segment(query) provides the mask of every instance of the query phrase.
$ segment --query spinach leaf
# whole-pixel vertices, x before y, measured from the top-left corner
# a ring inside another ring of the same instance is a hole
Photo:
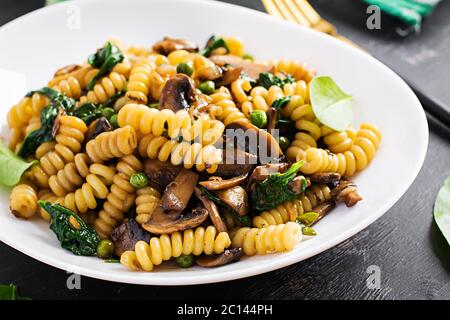
[[[267,89],[274,85],[282,88],[285,84],[292,83],[296,82],[295,81],[295,77],[294,79],[291,75],[289,75],[284,79],[282,79],[269,72],[263,72],[265,73],[260,73],[258,81],[260,86],[262,86]]]
[[[7,186],[13,186],[17,184],[20,180],[23,173],[33,165],[39,161],[26,162],[18,157],[8,148],[1,143],[0,144],[0,183]]]
[[[337,85],[331,77],[323,76],[321,77],[316,77],[311,81],[310,88],[310,98],[314,114],[321,123],[337,131],[344,131],[349,127],[353,120],[353,112],[352,110],[353,98],[342,91]]]
[[[45,142],[52,140],[56,133],[54,129],[54,122],[60,112],[71,112],[74,108],[75,104],[75,100],[68,97],[64,94],[47,87],[41,89],[29,92],[27,95],[35,93],[40,93],[45,95],[51,99],[50,105],[42,109],[41,114],[41,128],[31,132],[26,136],[22,145],[18,153],[20,157],[24,158],[34,153],[38,146]]]
[[[272,104],[272,107],[279,111],[291,101],[291,97],[289,96],[284,96],[286,97],[279,98],[275,100]]]
[[[70,251],[76,255],[88,256],[95,255],[100,239],[94,229],[83,221],[80,217],[70,210],[58,204],[53,204],[47,201],[39,200],[38,203],[43,208],[50,214],[51,218],[50,228],[56,235],[61,244],[62,247]]]
[[[108,73],[113,69],[115,65],[123,61],[124,56],[118,47],[109,42],[102,48],[98,49],[96,53],[89,56],[88,59],[88,63],[94,67],[100,69],[97,73],[91,80],[87,86],[88,90],[92,90],[97,80],[98,80],[103,76]]]
[[[276,173],[269,176],[268,178],[261,182],[256,182],[255,186],[252,191],[250,196],[252,208],[258,212],[269,210],[275,208],[278,204],[295,199],[296,194],[289,189],[289,182],[293,180],[296,176],[298,171],[303,164],[302,160],[291,165],[291,167],[284,173]],[[302,193],[306,187],[306,179],[302,183]]]
[[[437,196],[434,207],[434,218],[436,223],[449,244],[450,246],[450,177],[446,179],[446,180],[443,186],[440,190]]]
[[[72,112],[72,115],[77,117],[84,121],[87,125],[88,125],[96,119],[102,116],[102,112],[100,108],[94,104],[90,103],[87,103],[82,105],[78,108]]]
[[[19,296],[17,286],[16,286],[12,284],[8,285],[0,285],[0,300],[31,300],[30,298],[24,297]]]
[[[214,35],[212,35],[208,40],[206,45],[204,49],[203,49],[198,53],[204,56],[209,57],[214,50],[222,47],[225,48],[227,53],[229,52],[229,49],[224,39],[222,38],[218,38]]]

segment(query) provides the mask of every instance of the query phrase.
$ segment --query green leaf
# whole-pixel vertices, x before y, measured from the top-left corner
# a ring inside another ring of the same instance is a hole
[[[83,221],[80,217],[70,210],[58,204],[53,204],[47,201],[39,200],[39,205],[47,211],[51,217],[50,229],[55,233],[62,247],[70,251],[76,255],[91,256],[96,254],[97,249],[100,239],[94,229]],[[75,228],[70,222],[71,216],[78,223],[79,227]]]
[[[229,49],[224,39],[222,38],[218,38],[214,35],[212,35],[208,40],[206,45],[204,49],[203,49],[198,53],[204,56],[209,57],[212,52],[213,51],[221,47],[225,48],[227,53],[229,52]]]
[[[337,85],[331,77],[323,76],[321,77],[317,77],[312,80],[310,86],[310,99],[314,113],[320,122],[329,127],[337,131],[344,131],[350,126],[353,120],[353,112],[352,110],[353,98],[349,95],[343,92]]]
[[[1,143],[0,144],[0,183],[7,186],[13,186],[17,184],[20,180],[23,173],[33,165],[37,163],[38,161],[27,162],[16,156],[11,150]]]
[[[450,177],[446,179],[446,180],[443,186],[440,190],[437,196],[434,207],[434,218],[436,223],[449,244],[450,246]]]
[[[60,94],[60,92],[48,87],[44,87],[42,88],[37,90],[33,90],[29,92],[24,96],[29,97],[31,97],[34,93],[38,93],[43,95],[47,97],[51,100],[53,100],[59,96]]]
[[[288,201],[295,200],[296,194],[289,189],[289,182],[295,178],[299,169],[304,163],[302,160],[291,165],[291,167],[285,173],[276,173],[269,176],[268,178],[261,182],[256,182],[250,196],[252,208],[257,212],[269,210],[274,208],[281,203]],[[302,192],[306,187],[306,179],[302,184]]]
[[[100,69],[97,73],[91,80],[87,86],[88,90],[92,90],[96,82],[103,76],[112,71],[115,65],[123,61],[124,56],[118,47],[109,42],[102,48],[98,49],[96,53],[89,56],[88,59],[88,63],[94,67]]]
[[[279,98],[275,100],[272,104],[272,107],[276,109],[278,111],[282,109],[285,106],[291,101],[291,97],[289,96],[284,96],[286,97]]]
[[[22,297],[18,295],[18,287],[12,284],[8,284],[10,285],[0,285],[0,300],[31,300],[31,299],[26,297]]]

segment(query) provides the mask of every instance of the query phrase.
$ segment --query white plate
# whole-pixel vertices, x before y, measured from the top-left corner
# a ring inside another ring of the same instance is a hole
[[[237,36],[244,40],[248,52],[261,59],[292,58],[309,63],[324,75],[331,75],[344,90],[356,98],[356,125],[363,121],[372,122],[379,126],[384,136],[380,150],[368,169],[357,176],[355,180],[365,200],[350,210],[341,205],[317,225],[318,236],[302,243],[294,250],[288,253],[246,258],[237,263],[214,269],[193,268],[185,270],[158,267],[153,273],[132,272],[117,264],[106,264],[93,257],[77,257],[61,248],[54,235],[41,220],[21,221],[9,214],[7,192],[0,193],[0,240],[35,259],[62,269],[105,280],[141,284],[168,285],[180,285],[216,282],[246,277],[270,271],[304,260],[340,243],[369,225],[384,213],[404,194],[419,172],[427,150],[428,132],[426,117],[418,100],[410,89],[395,73],[369,55],[326,35],[279,20],[258,12],[213,1],[169,0],[148,1],[144,0],[84,0],[65,3],[42,9],[15,20],[0,29],[0,68],[17,73],[0,72],[0,112],[5,116],[9,107],[23,95],[25,90],[43,87],[57,68],[68,64],[81,62],[111,35],[119,36],[126,44],[150,45],[166,35],[192,39],[202,44],[212,33]],[[23,88],[21,74],[26,76],[27,88]],[[80,29],[74,28],[78,14],[80,19]]]

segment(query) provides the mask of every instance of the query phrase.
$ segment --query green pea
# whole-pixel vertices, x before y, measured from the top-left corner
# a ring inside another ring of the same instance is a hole
[[[191,267],[194,263],[194,259],[193,255],[181,255],[175,259],[176,264],[180,267],[183,268],[187,268]]]
[[[148,184],[148,179],[145,173],[139,172],[141,173],[135,173],[131,175],[130,180],[130,184],[135,188],[143,188],[147,186]]]
[[[115,115],[112,115],[109,119],[110,124],[115,128],[119,128],[118,119],[118,118],[117,114],[113,114]]]
[[[114,253],[115,250],[115,246],[114,244],[111,240],[107,240],[105,239],[100,241],[97,247],[97,256],[102,259],[108,259],[112,257]]]
[[[212,81],[205,81],[199,85],[199,89],[203,92],[202,93],[209,95],[213,93],[214,93],[215,89],[215,83]]]
[[[298,215],[297,221],[306,226],[310,226],[316,221],[319,216],[319,214],[315,212],[307,212],[305,213],[304,213],[299,216]]]
[[[108,107],[101,109],[102,115],[103,116],[108,119],[112,117],[115,113],[114,109]]]
[[[159,107],[159,103],[151,103],[150,105],[149,103],[149,108],[158,109]]]
[[[194,67],[192,61],[186,61],[188,62],[183,62],[177,65],[177,69],[176,67],[177,73],[182,73],[187,75],[190,76],[192,75],[194,71]]]
[[[258,110],[254,111],[250,114],[250,119],[251,123],[259,128],[265,128],[267,124],[267,115],[264,111]]]
[[[289,139],[283,136],[282,136],[278,138],[280,139],[279,140],[278,142],[280,147],[283,152],[287,150],[289,148],[290,144],[290,143]]]
[[[243,57],[244,60],[247,60],[254,61],[254,57],[252,55],[248,54],[244,54]]]
[[[312,228],[311,227],[303,226],[302,229],[302,234],[304,235],[311,236],[315,236],[317,235],[316,231]]]

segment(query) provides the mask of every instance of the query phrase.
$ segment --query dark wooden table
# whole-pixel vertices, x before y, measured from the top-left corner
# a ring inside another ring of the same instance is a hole
[[[350,239],[331,249],[310,259],[282,269],[255,277],[211,285],[170,287],[137,286],[108,282],[82,277],[81,290],[70,290],[65,286],[68,275],[64,272],[34,260],[5,245],[0,243],[0,283],[14,283],[20,287],[22,294],[37,299],[87,299],[104,298],[119,299],[142,298],[148,299],[157,298],[184,299],[188,298],[307,299],[450,299],[450,249],[432,219],[433,204],[437,192],[446,177],[450,175],[450,130],[430,119],[430,140],[428,154],[423,168],[414,184],[398,203],[379,220]],[[450,20],[450,1],[445,1],[424,26],[421,35],[401,39],[392,31],[396,23],[383,16],[382,30],[370,31],[365,28],[365,7],[352,0],[317,0],[312,2],[322,15],[338,26],[340,31],[396,70],[404,77],[420,85],[428,92],[449,104],[450,94],[448,88],[450,73]],[[23,1],[3,0],[0,4],[0,25],[18,16],[42,6],[43,1]],[[366,284],[369,266],[380,267],[381,283],[380,289],[369,289]],[[236,1],[229,1],[263,11],[262,6],[258,0]]]

